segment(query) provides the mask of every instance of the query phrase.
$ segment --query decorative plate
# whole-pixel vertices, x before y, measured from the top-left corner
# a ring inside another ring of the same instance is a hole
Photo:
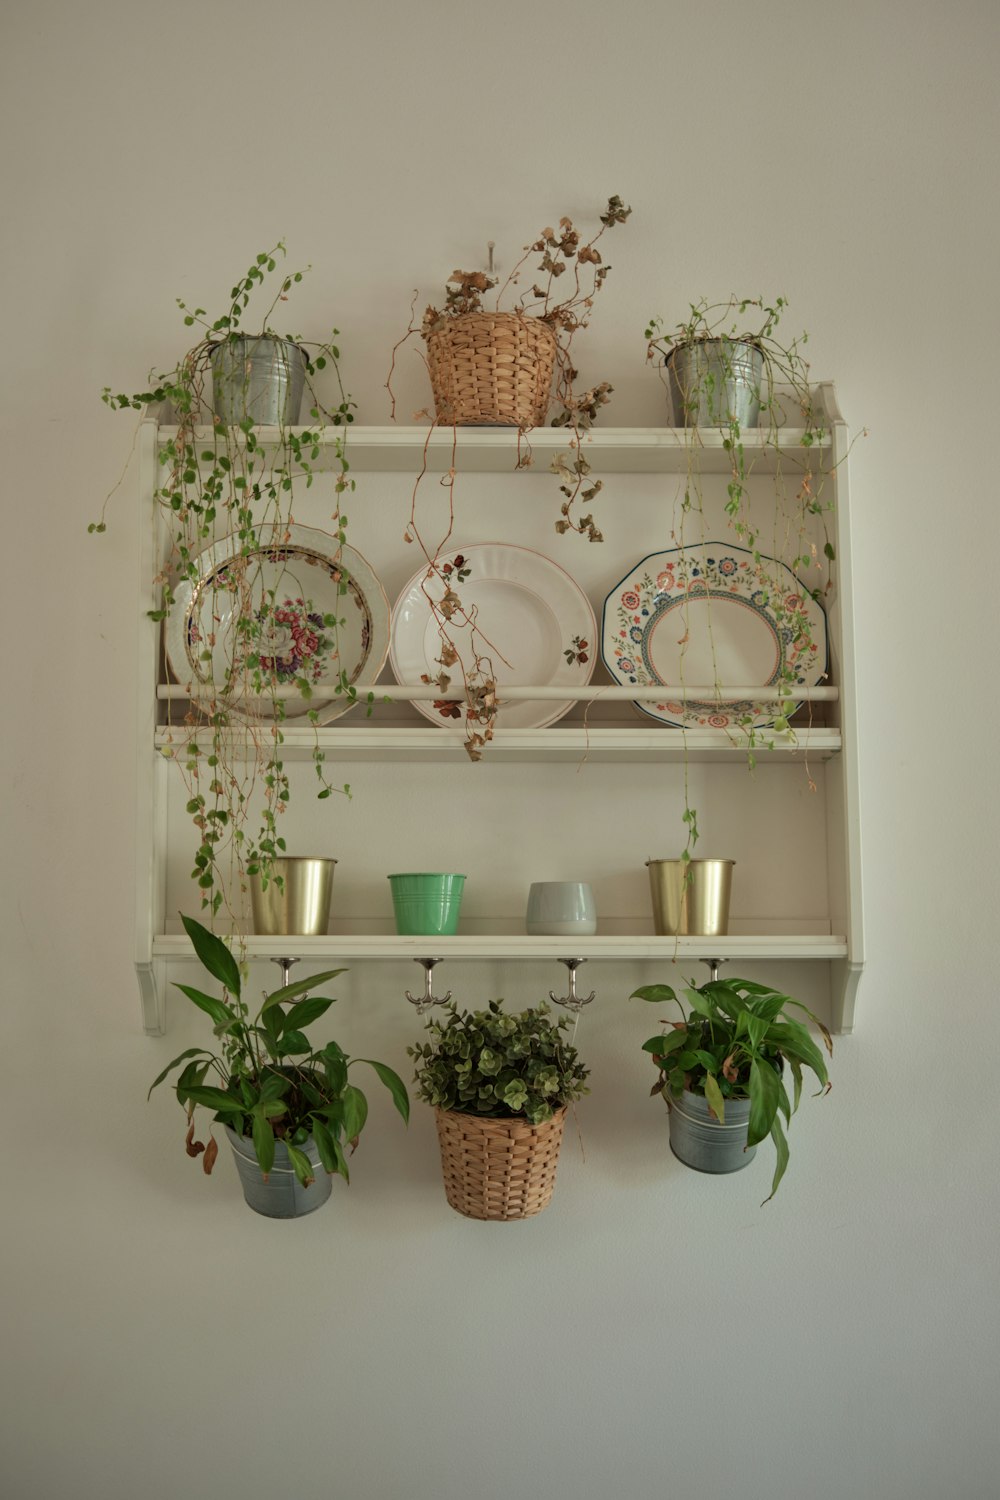
[[[666,690],[662,702],[636,702],[636,707],[660,722],[680,727],[772,727],[776,718],[801,706],[799,702],[728,702],[683,700],[683,683],[765,687],[783,680],[790,685],[816,686],[827,672],[826,614],[785,564],[765,556],[758,565],[750,552],[726,542],[708,542],[650,554],[634,567],[607,596],[603,612],[602,655],[613,678],[623,685],[663,685]]]
[[[197,557],[198,581],[180,580],[165,626],[165,650],[176,681],[191,684],[196,696],[199,685],[217,685],[219,697],[237,717],[270,720],[275,716],[269,688],[305,678],[311,685],[336,682],[343,673],[349,684],[374,682],[386,660],[389,635],[389,606],[382,584],[361,554],[322,531],[294,524],[282,530],[280,540],[242,553],[239,538],[232,533],[210,546]],[[324,698],[319,692],[308,700],[295,696],[282,700],[287,721],[316,710],[319,724],[329,723],[353,706],[344,694]],[[253,622],[247,636],[236,636],[239,618]]]
[[[451,550],[438,558],[438,574],[422,568],[408,583],[394,605],[390,662],[400,684],[418,684],[424,675],[435,678],[440,671],[441,640],[429,599],[440,601],[450,583],[461,602],[461,609],[450,618],[449,631],[468,670],[476,647],[498,684],[549,686],[584,685],[590,680],[595,660],[596,618],[584,591],[565,570],[541,554],[522,547],[497,543],[481,543]],[[555,722],[573,706],[573,700],[537,700],[503,703],[497,720],[500,728],[543,728]],[[461,697],[413,704],[423,715],[441,726],[463,717]],[[461,669],[456,667],[451,678],[461,684]]]

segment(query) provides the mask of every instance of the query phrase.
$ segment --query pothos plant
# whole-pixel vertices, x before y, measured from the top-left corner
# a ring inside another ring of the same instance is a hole
[[[510,296],[512,310],[547,326],[555,342],[555,369],[551,401],[556,410],[550,424],[571,432],[570,451],[557,455],[550,464],[563,498],[555,528],[558,533],[574,532],[597,544],[604,539],[591,511],[579,516],[578,507],[595,501],[603,482],[593,479],[581,440],[610,399],[614,387],[605,380],[579,392],[572,348],[576,335],[588,326],[595,300],[611,269],[596,246],[605,233],[628,220],[631,211],[616,194],[610,198],[595,233],[586,239],[567,216],[539,231],[501,285],[499,277],[482,271],[455,270],[446,284],[443,306],[428,305],[418,326],[412,314],[407,331],[394,349],[387,383],[394,421],[396,402],[391,387],[397,351],[412,336],[420,332],[425,341],[448,320],[489,311],[502,312],[505,296]],[[427,565],[424,593],[440,637],[439,673],[422,679],[442,692],[437,707],[442,714],[465,718],[467,754],[477,761],[493,736],[497,715],[497,692],[492,656],[502,656],[502,644],[489,641],[479,630],[473,611],[466,611],[453,577],[445,577],[440,561],[454,534],[455,455],[442,482],[448,491],[448,522],[440,539],[434,544],[424,534],[418,516],[418,495],[427,470],[427,445],[437,425],[452,426],[452,420],[436,416],[429,427],[423,466],[415,481],[404,539],[420,548]],[[530,441],[519,427],[517,468],[532,465]],[[531,258],[538,256],[529,290],[518,290]],[[455,668],[462,678],[463,699],[451,697]],[[452,622],[463,627],[464,656],[456,640]]]
[[[307,1187],[315,1178],[304,1144],[312,1137],[325,1170],[350,1180],[344,1145],[355,1148],[369,1112],[365,1094],[348,1079],[353,1062],[364,1061],[386,1088],[404,1121],[409,1119],[409,1098],[401,1078],[386,1064],[368,1059],[350,1059],[334,1040],[316,1049],[305,1034],[307,1027],[324,1015],[335,1000],[308,993],[344,972],[339,968],[287,985],[267,995],[254,1015],[243,998],[239,966],[228,946],[194,919],[183,917],[184,926],[203,967],[225,988],[221,999],[182,983],[175,986],[214,1023],[215,1049],[190,1048],[162,1069],[148,1094],[180,1067],[173,1089],[189,1121],[185,1143],[188,1156],[202,1158],[203,1170],[210,1174],[219,1151],[211,1132],[207,1143],[195,1138],[195,1109],[210,1109],[213,1120],[250,1139],[265,1181],[274,1166],[276,1141],[282,1141],[298,1180]]]
[[[553,1023],[545,1003],[513,1015],[503,1011],[501,1001],[490,1001],[488,1010],[464,1012],[453,1003],[446,1005],[447,1020],[430,1019],[426,1026],[429,1040],[406,1049],[414,1060],[418,1097],[435,1108],[500,1119],[523,1118],[536,1125],[550,1119],[556,1111],[589,1091],[585,1082],[590,1073],[564,1035],[569,1026],[567,1017]]]
[[[168,717],[172,741],[163,751],[181,767],[197,839],[192,876],[201,891],[202,905],[215,913],[249,875],[259,874],[266,885],[275,859],[285,848],[278,821],[290,800],[291,786],[281,754],[288,689],[309,700],[318,677],[336,671],[324,692],[352,700],[357,693],[339,662],[338,639],[343,620],[334,612],[317,610],[312,600],[264,585],[254,571],[254,561],[267,546],[280,546],[290,532],[295,485],[311,486],[324,452],[334,471],[334,506],[327,527],[339,548],[345,543],[347,520],[340,498],[354,487],[347,460],[346,430],[353,420],[354,403],[343,387],[336,328],[323,343],[275,333],[270,320],[306,272],[298,270],[267,286],[287,248],[281,242],[259,254],[232,288],[224,311],[215,318],[177,298],[185,327],[201,329],[202,337],[171,369],[151,371],[146,388],[130,395],[104,388],[103,401],[115,410],[161,411],[176,424],[159,448],[160,478],[154,494],[157,521],[167,534],[154,553],[162,561],[153,583],[161,598],[149,618],[162,622],[172,612],[181,583],[194,592],[201,582],[199,555],[219,541],[232,550],[235,564],[227,570],[228,657],[222,681],[199,686],[180,722]],[[213,362],[226,345],[248,337],[249,308],[255,298],[264,302],[250,339],[283,339],[302,352],[310,422],[302,428],[279,424],[276,437],[263,441],[250,415],[233,424],[213,413],[210,396]],[[312,755],[322,799],[351,788],[331,786],[317,738]],[[316,389],[319,376],[334,379],[334,402],[325,406]],[[216,638],[212,631],[199,645],[209,677]],[[319,442],[322,426],[344,429],[332,444]],[[90,532],[104,532],[109,495]],[[287,651],[273,649],[277,639],[291,641]],[[315,727],[319,717],[311,706],[305,717]]]
[[[684,433],[686,464],[682,494],[672,530],[683,567],[685,546],[725,540],[712,534],[720,524],[707,515],[703,482],[706,428],[719,433],[728,468],[722,522],[749,558],[737,565],[755,579],[754,599],[764,608],[782,644],[774,688],[776,711],[771,729],[762,734],[752,705],[719,704],[716,720],[743,737],[751,769],[760,744],[773,748],[776,736],[793,736],[789,718],[801,666],[819,657],[814,622],[820,613],[803,607],[806,593],[821,605],[831,588],[835,551],[827,523],[832,504],[823,491],[829,472],[818,455],[827,434],[815,401],[804,351],[807,332],[786,339],[777,331],[789,304],[780,296],[770,303],[761,298],[731,298],[715,305],[705,300],[690,304],[688,317],[668,331],[659,317],[651,318],[645,330],[648,357],[667,384],[671,363],[687,357],[687,379],[673,376],[674,418]],[[762,449],[771,449],[772,502],[752,504],[750,478]],[[760,406],[752,447],[732,390],[749,384]],[[690,805],[685,759],[685,860],[689,860],[698,836],[697,810]],[[702,578],[703,598],[731,586],[731,580]],[[696,725],[703,705],[684,705],[684,722]],[[689,634],[686,628],[681,640],[681,670]],[[790,589],[785,567],[800,581]],[[795,429],[795,441],[789,442],[785,429]]]
[[[771,1136],[776,1150],[776,1166],[769,1199],[777,1190],[790,1157],[782,1120],[788,1125],[800,1102],[804,1067],[811,1069],[820,1084],[819,1094],[829,1093],[830,1087],[824,1056],[803,1023],[786,1013],[790,1008],[802,1012],[818,1028],[827,1052],[832,1055],[831,1033],[803,1003],[764,985],[733,977],[683,989],[690,1008],[687,1015],[672,986],[659,984],[641,987],[631,995],[654,1004],[671,1003],[681,1008],[681,1021],[664,1020],[664,1031],[641,1044],[659,1071],[651,1095],[661,1094],[669,1108],[686,1090],[703,1095],[713,1116],[724,1125],[727,1099],[750,1099],[748,1148]],[[793,1098],[790,1103],[781,1072],[786,1063],[793,1081]]]

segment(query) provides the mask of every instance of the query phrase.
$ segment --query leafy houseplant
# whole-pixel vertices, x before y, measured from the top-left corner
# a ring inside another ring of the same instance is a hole
[[[177,424],[160,451],[162,480],[155,492],[155,520],[168,534],[155,553],[163,562],[152,584],[159,597],[149,617],[162,622],[172,612],[178,584],[199,588],[199,555],[220,542],[234,557],[225,609],[232,646],[223,680],[194,695],[166,753],[181,767],[198,841],[192,875],[212,913],[234,898],[222,875],[231,858],[241,890],[248,874],[260,874],[266,885],[273,859],[285,851],[277,823],[292,793],[280,750],[288,690],[293,688],[308,702],[317,677],[339,662],[338,641],[342,620],[332,612],[317,613],[311,599],[285,599],[280,590],[256,585],[253,573],[262,551],[290,535],[294,484],[311,485],[321,452],[319,429],[324,425],[346,429],[353,420],[353,403],[341,384],[336,328],[328,341],[316,344],[281,337],[270,327],[274,310],[303,278],[302,270],[281,278],[253,334],[245,333],[250,300],[264,289],[286,247],[283,242],[260,254],[232,288],[227,308],[215,319],[177,299],[186,328],[200,327],[203,336],[170,370],[150,372],[147,388],[130,395],[105,388],[102,399],[113,409],[164,410]],[[295,428],[296,412],[265,441],[256,430],[254,413],[243,400],[254,383],[253,367],[267,356],[255,352],[273,343],[286,367],[300,361],[308,394],[310,425]],[[344,441],[339,436],[333,446],[334,508],[328,529],[341,549],[347,540],[340,496],[352,488]],[[212,377],[228,365],[237,371],[235,394],[220,387],[220,405],[211,410]],[[356,693],[341,664],[326,692],[352,702]],[[324,371],[337,385],[333,405],[323,406],[315,385]],[[317,742],[312,752],[321,798],[332,795]],[[279,655],[272,643],[294,635],[296,650]],[[250,822],[253,798],[262,798],[257,831]],[[201,661],[211,664],[214,639],[204,640]],[[105,531],[105,509],[90,531]],[[308,723],[317,724],[316,711],[307,709]]]
[[[540,1212],[552,1198],[566,1107],[587,1092],[588,1069],[580,1062],[575,1048],[563,1038],[569,1020],[551,1021],[545,1004],[513,1015],[503,1012],[501,1001],[491,1001],[487,1011],[460,1012],[454,1004],[447,1005],[447,1020],[427,1022],[430,1040],[407,1049],[415,1064],[418,1096],[435,1108],[447,1199],[453,1208],[468,1217],[493,1220],[523,1218]]]
[[[506,425],[518,429],[518,469],[530,466],[533,456],[523,433],[544,422],[551,403],[557,409],[551,425],[571,430],[570,451],[556,456],[551,465],[563,497],[555,526],[558,533],[576,532],[594,543],[604,540],[591,512],[577,517],[576,504],[594,501],[603,486],[591,477],[581,440],[610,398],[613,388],[605,380],[577,393],[572,347],[577,334],[588,326],[595,298],[611,269],[596,246],[606,231],[626,222],[632,210],[614,195],[601,216],[599,230],[586,240],[567,216],[541,231],[503,282],[488,272],[455,270],[447,282],[442,306],[427,306],[419,326],[413,320],[394,350],[387,384],[396,418],[392,382],[397,350],[413,335],[421,333],[435,400],[435,417],[427,439],[437,426]],[[454,520],[454,460],[442,482],[448,493],[449,517],[443,538],[434,543],[424,537],[416,509],[427,459],[416,481],[405,540],[417,543],[427,564],[427,581],[438,580],[444,598],[425,587],[428,607],[440,640],[439,674],[424,679],[438,687],[445,710],[453,701],[460,717],[464,709],[467,752],[476,761],[493,735],[497,717],[496,686],[490,652],[504,649],[482,638],[438,561],[449,546]],[[470,627],[464,660],[449,627],[451,620]],[[540,256],[530,290],[515,293],[531,256]],[[449,694],[454,667],[461,674],[462,698]],[[502,309],[506,293],[514,293],[512,308]],[[490,309],[483,299],[496,289]]]
[[[831,1034],[804,1004],[767,986],[734,977],[683,989],[690,1007],[687,1017],[675,992],[668,984],[640,987],[631,996],[655,1003],[676,1003],[684,1018],[642,1044],[660,1073],[651,1093],[662,1095],[670,1111],[671,1147],[683,1162],[709,1172],[736,1170],[749,1163],[757,1144],[770,1134],[778,1157],[769,1198],[775,1195],[788,1161],[788,1145],[780,1117],[788,1124],[800,1101],[803,1066],[812,1070],[825,1094],[830,1088],[824,1057],[803,1023],[785,1013],[788,1007],[801,1011],[818,1027],[827,1051],[832,1055]],[[786,1063],[793,1081],[793,1099],[790,1104],[782,1074]]]
[[[405,1122],[409,1117],[408,1093],[400,1077],[387,1065],[370,1059],[350,1059],[334,1040],[314,1049],[304,1031],[329,1009],[334,999],[305,994],[344,971],[337,968],[286,986],[266,996],[254,1017],[243,999],[239,966],[226,944],[192,918],[183,917],[184,926],[206,971],[223,985],[228,997],[216,998],[188,985],[175,986],[212,1020],[220,1052],[192,1047],[173,1060],[155,1079],[149,1094],[183,1063],[173,1088],[188,1117],[186,1148],[190,1156],[203,1155],[203,1171],[210,1174],[219,1150],[213,1135],[207,1144],[195,1140],[194,1111],[199,1105],[214,1111],[213,1120],[227,1128],[251,1208],[282,1218],[318,1207],[329,1195],[329,1177],[304,1199],[296,1192],[294,1209],[288,1207],[295,1184],[306,1190],[315,1182],[317,1160],[327,1174],[338,1173],[349,1181],[344,1142],[355,1147],[368,1115],[367,1097],[348,1078],[353,1062],[366,1061],[387,1089]],[[267,1187],[272,1171],[283,1175],[285,1192],[261,1192],[260,1179]],[[257,1166],[247,1177],[241,1168],[251,1150]]]

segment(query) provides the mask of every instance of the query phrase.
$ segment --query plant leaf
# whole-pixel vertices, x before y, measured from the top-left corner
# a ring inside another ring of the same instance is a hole
[[[771,1192],[768,1197],[763,1201],[762,1206],[773,1198],[786,1169],[789,1157],[789,1151],[787,1141],[779,1119],[775,1116],[770,1133],[775,1145],[776,1155],[776,1163]]]
[[[777,1113],[779,1096],[778,1092],[780,1080],[778,1074],[770,1064],[754,1058],[750,1064],[749,1086],[750,1112],[747,1145],[756,1145],[770,1133]]]
[[[190,1087],[183,1090],[186,1099],[222,1114],[240,1114],[244,1112],[243,1106],[239,1100],[217,1088],[209,1086]]]
[[[294,1004],[286,1014],[285,1021],[286,1027],[293,1029],[300,1030],[306,1027],[325,1013],[334,1002],[331,998],[311,997]]]
[[[273,1167],[275,1154],[275,1139],[273,1130],[261,1107],[256,1107],[251,1116],[253,1146],[263,1175],[266,1179]]]
[[[639,998],[651,1003],[661,1003],[678,1002],[676,993],[669,985],[655,984],[636,989],[629,998]]]
[[[240,996],[240,978],[238,965],[229,949],[221,939],[192,918],[182,915],[182,922],[198,957],[208,972],[236,997]]]
[[[309,1158],[299,1149],[286,1142],[289,1159],[299,1181],[303,1187],[307,1187],[315,1181],[315,1174]]]
[[[368,1113],[367,1099],[360,1089],[348,1082],[344,1088],[342,1097],[343,1109],[343,1133],[348,1142],[355,1142],[363,1129]]]
[[[150,1087],[147,1096],[147,1101],[155,1088],[164,1081],[168,1074],[180,1063],[186,1059],[196,1056],[211,1058],[211,1054],[207,1053],[201,1048],[189,1048],[168,1064],[158,1076]]]
[[[297,981],[278,990],[267,996],[262,1007],[262,1012],[274,1005],[287,1003],[298,996],[302,995],[345,972],[344,967],[335,970],[325,971],[315,976]]]
[[[332,1174],[338,1170],[333,1136],[327,1124],[322,1120],[314,1116],[311,1122],[310,1129],[323,1165],[326,1171]]]
[[[216,997],[210,996],[199,990],[189,986],[175,982],[174,987],[178,988],[190,1000],[199,1008],[210,1016],[217,1025],[226,1026],[236,1018],[234,1013],[224,1001]]]
[[[805,1028],[801,1023],[786,1020],[782,1023],[772,1023],[768,1035],[768,1041],[778,1047],[782,1054],[790,1059],[795,1058],[809,1066],[816,1075],[822,1085],[826,1085],[828,1078],[826,1066],[822,1053]]]
[[[407,1090],[402,1080],[391,1068],[384,1064],[370,1059],[355,1059],[369,1064],[373,1069],[380,1080],[390,1093],[394,1103],[404,1122],[409,1123],[409,1099]]]
[[[706,1099],[712,1112],[716,1117],[720,1124],[724,1123],[725,1110],[723,1097],[716,1078],[711,1073],[706,1073],[704,1080],[704,1091]]]
[[[308,1039],[302,1032],[292,1029],[284,1031],[277,1049],[281,1056],[303,1055],[310,1052],[310,1044]]]

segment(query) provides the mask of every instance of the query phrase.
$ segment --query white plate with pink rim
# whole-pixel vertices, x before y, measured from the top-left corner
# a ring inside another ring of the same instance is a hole
[[[497,721],[498,729],[531,729],[551,726],[575,704],[557,697],[560,686],[585,686],[593,673],[597,627],[594,612],[583,589],[563,568],[534,550],[502,543],[476,543],[442,552],[431,570],[425,565],[410,580],[393,605],[390,662],[398,683],[408,685],[439,676],[442,641],[434,606],[440,603],[450,587],[461,603],[446,625],[463,663],[447,669],[455,687],[461,689],[463,667],[469,673],[477,653],[483,660],[484,670],[496,680],[502,698],[503,683],[554,688],[552,700],[501,702]],[[423,715],[438,725],[454,727],[463,717],[461,696],[413,704]]]
[[[348,711],[354,702],[346,692],[324,695],[320,684],[374,682],[385,663],[389,639],[389,606],[383,587],[367,560],[359,552],[318,529],[292,525],[259,529],[257,545],[244,549],[236,533],[222,538],[197,555],[197,579],[182,578],[174,587],[174,601],[163,630],[169,668],[178,682],[191,685],[192,696],[204,705],[214,683],[218,705],[240,720],[274,720],[276,703],[270,688],[306,680],[314,696],[281,698],[285,719],[294,720],[315,711],[317,724],[326,724]],[[249,620],[251,635],[243,634]]]
[[[602,656],[614,680],[623,685],[662,686],[667,690],[661,702],[636,701],[635,706],[654,719],[675,727],[766,728],[802,705],[793,699],[795,686],[816,686],[828,671],[826,613],[787,565],[725,542],[703,542],[647,555],[607,595],[602,618]],[[759,687],[782,684],[792,689],[792,700],[723,702],[690,700],[684,696],[683,684]]]

